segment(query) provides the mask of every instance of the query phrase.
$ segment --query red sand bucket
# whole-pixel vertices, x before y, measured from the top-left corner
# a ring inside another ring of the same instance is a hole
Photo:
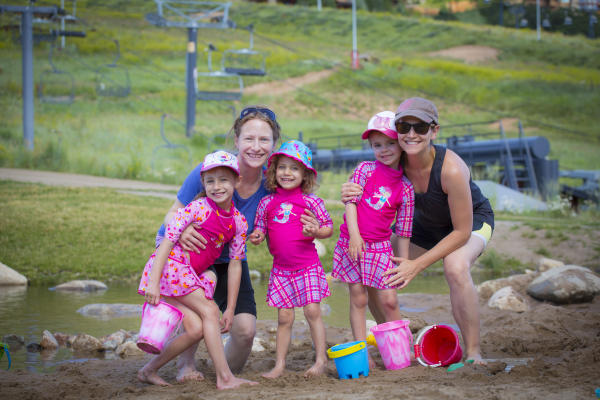
[[[423,328],[418,332],[414,347],[415,357],[421,365],[432,367],[444,366],[459,362],[462,358],[462,349],[460,345],[458,336],[454,329],[446,325],[431,325]]]
[[[385,367],[389,370],[394,370],[404,368],[409,366],[411,362],[410,357],[410,348],[412,341],[412,335],[408,326],[411,321],[405,320],[396,320],[377,325],[370,329],[374,336]]]
[[[142,320],[137,345],[140,349],[148,353],[155,354],[159,354],[162,350],[165,343],[175,328],[179,326],[183,317],[183,313],[175,307],[161,300],[158,305],[154,306],[144,302],[142,313]]]

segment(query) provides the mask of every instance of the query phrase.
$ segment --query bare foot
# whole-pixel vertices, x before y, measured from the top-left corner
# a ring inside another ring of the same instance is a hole
[[[270,371],[267,373],[261,375],[262,377],[270,379],[275,379],[279,377],[284,373],[285,369],[285,364],[283,365],[278,365],[276,364],[274,368]]]
[[[204,376],[201,372],[191,368],[186,367],[179,369],[176,379],[179,383],[191,382],[196,381],[200,381],[204,380]]]
[[[256,385],[259,383],[257,382],[248,380],[240,378],[238,378],[232,375],[230,379],[225,381],[223,380],[218,380],[217,383],[217,389],[220,390],[231,389],[236,388],[242,385],[248,384],[249,385]]]
[[[145,371],[143,367],[142,369],[138,371],[137,376],[138,380],[144,383],[161,386],[172,386],[159,376],[157,374],[155,371],[149,372],[151,371]]]
[[[304,373],[304,377],[313,377],[321,375],[324,373],[327,365],[327,361],[323,361],[318,361],[309,369]]]
[[[475,354],[466,357],[466,363],[467,363],[475,365],[486,365],[487,363],[481,356],[481,354],[477,353],[473,353]]]

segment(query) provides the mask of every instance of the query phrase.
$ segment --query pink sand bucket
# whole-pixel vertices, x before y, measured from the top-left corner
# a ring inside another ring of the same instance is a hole
[[[373,334],[386,369],[391,370],[401,369],[409,366],[411,362],[410,357],[410,349],[412,341],[412,335],[408,326],[411,321],[405,320],[396,320],[377,325],[370,330]]]
[[[418,332],[414,347],[415,356],[419,363],[425,366],[433,367],[444,366],[459,362],[462,358],[462,349],[460,345],[458,336],[454,329],[447,325],[431,325],[423,328]]]
[[[155,354],[159,354],[162,350],[166,341],[174,330],[181,322],[183,318],[183,313],[175,307],[161,300],[158,305],[154,306],[144,302],[142,313],[142,320],[137,345],[140,349],[148,353]]]

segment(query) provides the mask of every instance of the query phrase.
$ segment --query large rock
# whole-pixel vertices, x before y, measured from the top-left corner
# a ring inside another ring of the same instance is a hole
[[[69,282],[63,283],[54,287],[50,290],[67,291],[89,291],[106,290],[107,286],[103,283],[99,281],[95,280],[74,280]]]
[[[2,263],[0,263],[0,286],[22,286],[27,285],[28,282],[26,277],[9,267]]]
[[[549,301],[559,304],[564,304],[586,302],[593,300],[596,294],[600,293],[600,277],[587,268],[574,265],[564,265],[566,266],[552,268],[542,274],[530,283],[527,289],[527,293],[538,300]]]
[[[59,344],[55,337],[54,337],[52,333],[47,330],[44,330],[42,334],[42,338],[40,342],[40,346],[44,349],[57,349],[59,346]]]
[[[529,310],[529,306],[525,297],[520,294],[514,290],[511,286],[505,286],[496,292],[492,295],[488,302],[488,307],[498,309],[519,312],[524,312]]]
[[[480,297],[484,300],[489,300],[492,296],[495,293],[502,288],[510,286],[516,291],[523,292],[526,288],[538,274],[518,274],[503,278],[486,281],[477,286],[477,290]]]
[[[113,333],[107,336],[101,340],[105,350],[115,350],[119,346],[124,343],[128,336],[127,332],[123,330],[118,331]]]
[[[104,348],[100,340],[90,335],[86,334],[78,334],[74,339],[71,346],[74,350],[84,352],[90,352],[103,351]]]
[[[77,310],[77,312],[85,316],[98,318],[101,319],[106,319],[126,317],[134,317],[141,316],[142,310],[142,305],[136,304],[122,304],[118,303],[112,304],[106,304],[98,303],[96,304],[89,304],[84,306]]]

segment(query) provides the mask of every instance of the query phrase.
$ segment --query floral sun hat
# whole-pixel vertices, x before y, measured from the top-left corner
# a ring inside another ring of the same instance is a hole
[[[292,140],[283,143],[279,149],[270,156],[268,163],[269,166],[276,155],[283,155],[293,159],[302,163],[305,167],[314,172],[315,176],[318,174],[312,165],[312,152],[309,147],[300,141],[296,140]]]

